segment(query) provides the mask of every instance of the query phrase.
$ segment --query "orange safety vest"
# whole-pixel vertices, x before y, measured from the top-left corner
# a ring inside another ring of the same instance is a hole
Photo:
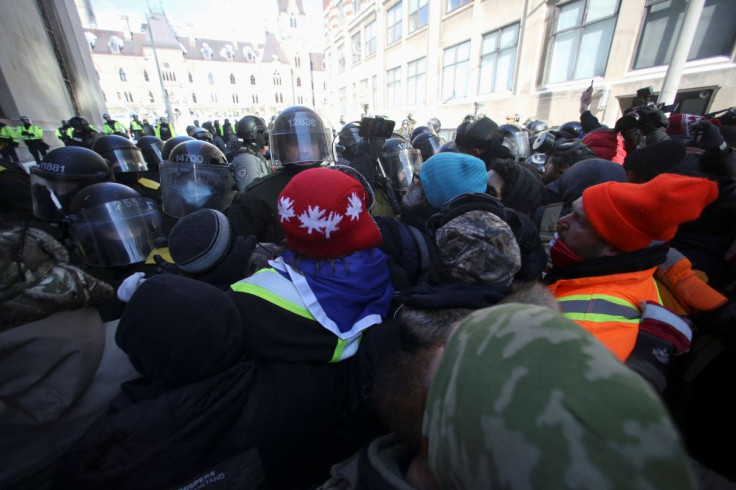
[[[560,279],[548,287],[560,304],[565,316],[578,323],[604,344],[622,361],[626,360],[633,349],[638,334],[641,311],[639,303],[643,301],[653,301],[662,304],[658,289],[654,279],[655,267],[641,271],[601,276],[570,279]]]

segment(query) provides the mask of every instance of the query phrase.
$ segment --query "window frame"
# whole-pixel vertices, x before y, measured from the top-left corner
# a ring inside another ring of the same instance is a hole
[[[353,64],[359,63],[362,59],[362,38],[361,31],[359,30],[351,36],[351,52],[352,56],[351,58]],[[355,41],[356,37],[358,41],[357,46]]]
[[[407,97],[406,101],[407,105],[418,105],[426,103],[426,83],[427,61],[427,57],[423,56],[407,63],[406,84],[407,92]],[[412,67],[415,66],[420,67],[419,62],[423,62],[423,71],[419,72],[417,67],[416,73],[412,73]],[[421,83],[421,91],[417,88]],[[421,93],[421,100],[417,95]]]
[[[467,97],[468,93],[468,81],[470,57],[470,39],[442,49],[443,50],[442,73],[442,79],[440,88],[441,92],[441,100],[444,101]],[[464,64],[465,73],[464,78],[464,89],[462,94],[456,94],[454,89],[457,88],[457,81],[458,65]],[[446,83],[446,71],[449,66],[453,66],[453,93],[449,96],[445,96],[446,92],[445,81]],[[467,58],[457,62],[457,52],[460,48],[467,46]],[[453,49],[455,50],[455,61],[448,65],[445,61],[449,51]]]
[[[402,27],[403,21],[403,0],[401,0],[388,9],[386,11],[386,46],[389,46],[401,40],[403,35]],[[389,24],[391,21],[391,17],[393,17],[393,23]]]
[[[408,0],[407,34],[410,34],[419,30],[428,25],[429,5],[429,0]],[[421,22],[421,11],[424,10],[424,23],[423,23],[412,28],[412,22],[414,17],[419,17]],[[416,8],[412,11],[412,3],[416,3]]]
[[[365,57],[375,54],[377,50],[377,38],[376,31],[377,23],[375,18],[374,20],[366,24],[364,30],[364,35]],[[371,37],[368,35],[371,34]]]
[[[478,80],[478,94],[489,94],[509,91],[513,90],[515,76],[517,65],[518,52],[520,32],[520,22],[515,22],[488,32],[481,36],[481,41],[480,58]],[[498,80],[498,63],[500,56],[504,53],[514,49],[513,62],[510,71],[510,76],[507,80],[508,86],[502,89],[498,89],[495,84]],[[484,60],[495,56],[493,71],[491,79],[490,90],[483,90]],[[501,41],[503,33],[513,27],[516,31],[513,47],[501,48]],[[487,52],[483,52],[486,38],[496,33],[496,46],[495,50]]]
[[[396,66],[396,67],[386,70],[386,108],[393,108],[400,107],[401,91],[401,65]],[[396,74],[394,79],[391,74]]]
[[[449,14],[457,10],[467,4],[471,3],[474,0],[446,0],[445,5],[446,10],[446,14]]]

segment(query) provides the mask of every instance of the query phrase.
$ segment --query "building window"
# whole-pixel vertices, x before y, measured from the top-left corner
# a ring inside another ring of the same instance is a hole
[[[254,75],[251,75],[250,80],[251,85],[256,85],[256,79]]]
[[[337,3],[337,7],[338,17],[340,20],[344,19],[345,15],[344,10],[344,4],[343,0],[339,0]]]
[[[128,92],[128,96],[129,100],[131,103],[134,102],[133,96],[131,92]]]
[[[153,94],[150,90],[148,93],[149,102],[152,103],[156,102]]]
[[[280,86],[282,82],[281,81],[280,75],[278,71],[274,71],[273,80],[274,87],[275,86]]]
[[[239,103],[239,98],[237,94],[232,94],[232,102],[235,103]]]
[[[409,7],[408,28],[409,33],[413,32],[418,29],[427,25],[428,19],[428,0],[408,0]]]
[[[202,46],[201,51],[203,55],[204,59],[212,59],[213,51],[209,45],[207,44],[209,43],[203,43]]]
[[[252,102],[257,104],[258,102],[258,98],[256,94],[253,94],[252,97]]]
[[[302,82],[300,77],[297,77],[296,81],[296,85],[297,87],[301,87],[302,86]]]
[[[613,35],[618,7],[618,0],[578,0],[558,8],[557,23],[555,28],[552,52],[549,65],[548,83],[552,83],[604,75],[605,69]]]
[[[234,74],[231,73],[230,76],[230,82],[231,84],[235,84],[236,83]]]
[[[193,78],[192,73],[190,70],[189,75],[189,83],[194,83],[194,76]]]
[[[365,36],[365,52],[366,56],[376,53],[376,22],[375,20],[366,25],[364,34]]]
[[[386,82],[386,95],[387,107],[393,108],[400,106],[400,66],[387,71]]]
[[[687,3],[685,0],[665,0],[646,7],[647,12],[634,63],[634,69],[644,68],[669,64],[677,38],[668,34],[672,32],[676,33],[680,31]],[[697,25],[695,37],[689,51],[687,60],[699,59],[717,56],[730,56],[736,37],[736,31],[732,26],[732,20],[736,15],[736,2],[727,0],[707,0]]]
[[[411,62],[407,64],[407,104],[423,104],[425,101],[426,84],[425,80],[426,76],[426,58],[422,58]]]
[[[148,70],[144,70],[143,74],[144,78],[145,81],[148,82],[150,81],[148,72],[146,71]]]
[[[197,98],[196,93],[192,93],[192,101],[193,103],[197,103]]]
[[[447,13],[451,12],[464,5],[468,3],[472,0],[447,0],[446,7],[446,11]]]
[[[126,73],[123,68],[120,68],[118,74],[119,72],[119,77],[121,81],[127,81],[127,77]]]
[[[359,13],[362,7],[362,3],[361,0],[353,0],[353,11],[355,14]]]
[[[233,60],[235,55],[233,46],[230,44],[226,44],[226,45],[222,47],[219,53],[221,57],[225,58],[227,60]]]
[[[290,27],[294,29],[298,28],[297,27],[297,20],[293,12],[290,15]]]
[[[279,101],[279,94],[277,93],[275,93],[275,103],[278,103]]]
[[[283,103],[283,93],[280,93],[279,96],[279,102],[282,103]]]
[[[352,62],[357,63],[361,61],[361,34],[359,30],[358,32],[351,37],[352,57]]]
[[[345,68],[345,62],[344,45],[340,44],[337,48],[337,52],[338,70],[342,72]]]
[[[304,103],[303,95],[302,97],[301,95],[297,97],[297,103],[301,105]]]
[[[491,32],[483,36],[481,51],[479,86],[478,93],[487,93],[511,90],[514,76],[516,54],[518,42],[519,23]]]
[[[467,93],[467,79],[469,64],[470,40],[445,49],[443,59],[442,98],[443,101],[460,97],[465,97]]]
[[[399,2],[388,10],[386,14],[387,18],[386,22],[387,26],[387,44],[389,45],[401,39],[402,35],[402,2]]]
[[[297,54],[294,59],[294,65],[296,68],[300,68],[301,66],[301,61],[299,56]]]
[[[214,85],[214,76],[212,72],[209,72],[208,75],[208,82],[210,85]]]
[[[112,53],[117,54],[119,54],[122,49],[123,49],[124,45],[124,44],[123,40],[116,36],[111,36],[108,44],[109,44]]]

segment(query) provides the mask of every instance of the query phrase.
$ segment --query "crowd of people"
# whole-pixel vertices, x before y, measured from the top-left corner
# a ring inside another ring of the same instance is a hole
[[[552,128],[538,119],[523,126],[513,114],[501,126],[488,117],[467,116],[445,141],[436,117],[419,127],[410,115],[396,128],[381,117],[347,123],[336,132],[312,109],[298,105],[284,110],[268,124],[255,114],[222,125],[196,121],[181,136],[164,120],[155,128],[135,117],[128,128],[107,116],[101,134],[82,117],[72,118],[56,132],[65,145],[39,154],[29,172],[9,165],[0,175],[2,301],[0,305],[0,487],[9,489],[316,488],[736,488],[736,424],[729,401],[736,372],[736,109],[717,117],[666,113],[656,104],[641,100],[608,129],[591,113],[589,89],[581,94],[580,119]],[[36,134],[29,120],[22,137]]]

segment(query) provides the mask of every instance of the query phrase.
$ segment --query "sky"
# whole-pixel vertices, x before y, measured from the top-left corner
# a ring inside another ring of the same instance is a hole
[[[90,0],[100,28],[111,28],[122,29],[125,25],[125,20],[120,16],[128,16],[132,32],[137,32],[144,21],[149,8],[154,12],[164,12],[171,23],[180,35],[192,35],[199,37],[217,39],[262,40],[264,28],[258,28],[264,25],[264,7],[276,10],[275,0]],[[312,48],[323,50],[322,17],[322,0],[302,0],[308,23],[314,42]]]

